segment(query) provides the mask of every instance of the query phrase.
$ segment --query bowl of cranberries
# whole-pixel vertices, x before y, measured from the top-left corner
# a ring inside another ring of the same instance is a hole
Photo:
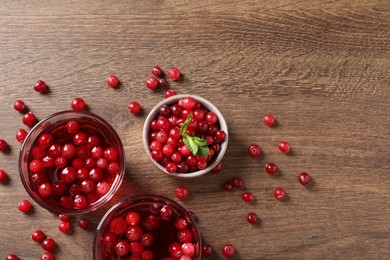
[[[82,214],[93,211],[111,199],[122,183],[125,171],[125,157],[122,143],[114,129],[102,118],[89,112],[77,111],[63,111],[51,115],[42,120],[32,128],[22,145],[19,157],[19,172],[21,180],[28,194],[41,206],[54,213],[69,214]]]
[[[123,259],[201,259],[201,239],[195,223],[187,211],[177,203],[165,197],[150,195],[152,196],[139,196],[127,198],[113,206],[104,216],[98,225],[94,240],[94,247],[93,252],[95,260]]]
[[[228,143],[228,130],[226,122],[218,109],[210,102],[202,97],[190,95],[176,95],[165,99],[156,105],[149,114],[145,122],[143,132],[143,139],[144,147],[148,156],[155,166],[166,174],[178,177],[188,178],[200,176],[213,170],[218,171],[221,169],[221,161],[226,151]]]

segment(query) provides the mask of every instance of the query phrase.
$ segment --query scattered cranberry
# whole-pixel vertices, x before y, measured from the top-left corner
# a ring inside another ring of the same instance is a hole
[[[253,201],[255,197],[254,197],[253,193],[249,192],[245,192],[242,194],[242,198],[245,202],[249,202],[248,203]]]
[[[187,198],[188,194],[188,190],[187,188],[183,186],[178,186],[180,187],[176,188],[175,192],[175,196],[180,200],[185,200]]]
[[[267,163],[265,167],[266,172],[269,174],[273,174],[277,172],[278,168],[276,164],[271,162],[269,163]]]
[[[1,168],[0,170],[0,183],[3,183],[7,181],[8,177],[7,173],[3,170]]]
[[[283,153],[288,153],[290,149],[289,143],[285,142],[280,142],[278,145],[279,150]]]
[[[47,89],[47,86],[45,82],[41,80],[38,80],[34,85],[34,90],[40,93],[44,93]]]
[[[90,227],[90,223],[89,219],[85,218],[83,218],[79,220],[79,227],[83,229],[88,229],[89,225]]]
[[[220,162],[212,169],[212,173],[219,173],[222,169],[222,162]]]
[[[32,205],[31,204],[28,200],[21,200],[18,205],[18,210],[24,213],[26,213],[30,210]]]
[[[49,252],[46,252],[42,254],[40,258],[40,260],[54,260],[55,258],[53,254]]]
[[[13,106],[14,106],[14,109],[19,112],[23,112],[26,108],[25,103],[21,100],[16,100]]]
[[[33,241],[41,243],[39,242],[42,242],[46,237],[46,236],[43,231],[39,230],[38,230],[34,232],[31,237]]]
[[[274,197],[279,200],[283,200],[285,196],[285,194],[286,194],[284,189],[280,188],[279,188],[275,190],[274,193]]]
[[[257,214],[253,213],[249,213],[247,216],[247,222],[251,224],[255,224],[258,220],[258,218]]]
[[[106,82],[107,80],[107,85],[111,87],[112,88],[116,88],[118,86],[119,82],[119,81],[118,77],[114,75],[110,75],[109,77],[108,75]]]
[[[229,181],[224,183],[223,182],[223,186],[224,190],[229,191],[233,189],[233,185],[232,185],[231,181]]]
[[[71,227],[70,222],[63,222],[59,225],[58,229],[59,227],[59,231],[61,231],[63,233],[67,233],[69,232]]]
[[[160,77],[161,76],[163,72],[161,68],[158,66],[154,66],[152,69],[152,74],[156,76],[156,77]]]
[[[261,154],[261,148],[256,144],[251,144],[248,149],[248,151],[247,151],[249,156],[253,158],[256,158],[260,156]]]
[[[306,172],[303,172],[299,174],[298,179],[299,183],[303,185],[305,185],[309,183],[311,179],[310,175]]]
[[[176,92],[174,90],[170,89],[166,91],[164,95],[164,98],[168,98],[169,97],[177,95],[176,94]]]
[[[29,112],[25,114],[22,119],[24,125],[25,124],[27,126],[31,127],[35,125],[37,121],[36,117],[35,116],[32,112]]]
[[[130,113],[135,115],[139,113],[141,109],[141,107],[139,103],[137,102],[131,102],[128,107],[128,109]]]
[[[180,77],[180,70],[177,68],[171,68],[168,72],[169,79],[170,77],[173,80],[178,80]]]
[[[6,152],[8,150],[8,146],[7,142],[3,139],[0,139],[0,151],[2,152]]]
[[[10,254],[6,256],[6,260],[17,260],[20,258],[16,257],[18,256],[14,254]]]
[[[213,249],[211,245],[209,244],[202,244],[202,256],[205,257],[210,257],[212,255],[213,251]]]
[[[152,76],[147,79],[145,85],[146,83],[147,88],[150,88],[148,89],[153,90],[157,88],[159,84],[159,82],[157,78],[153,76]]]
[[[236,177],[232,179],[231,182],[231,183],[234,188],[241,188],[243,185],[243,180],[241,178],[237,177]]]
[[[231,244],[227,244],[222,247],[222,255],[226,257],[227,258],[233,257],[235,253],[235,249],[233,245]]]
[[[76,98],[72,100],[71,107],[73,110],[80,111],[84,110],[86,106],[86,104],[84,100],[85,99],[80,98]]]
[[[42,241],[42,248],[47,251],[53,251],[56,246],[56,245],[55,241],[51,238],[46,238],[46,239]]]
[[[163,87],[167,86],[168,83],[166,79],[164,78],[162,78],[158,80],[159,82],[159,86]]]
[[[26,130],[22,129],[19,129],[16,134],[16,140],[21,143],[23,143],[28,134]]]
[[[273,115],[271,114],[267,114],[264,118],[264,124],[268,125],[266,126],[270,126],[274,125],[275,121],[275,119]]]

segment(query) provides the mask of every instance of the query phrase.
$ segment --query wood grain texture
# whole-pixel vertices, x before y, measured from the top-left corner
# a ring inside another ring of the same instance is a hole
[[[58,241],[56,259],[92,259],[93,230],[105,212],[116,202],[135,194],[158,194],[172,198],[176,185],[185,184],[190,190],[189,199],[181,204],[197,213],[203,240],[214,245],[215,253],[211,259],[223,259],[219,249],[227,242],[235,244],[237,255],[232,259],[388,259],[390,255],[390,150],[390,61],[390,3],[384,0],[340,1],[211,1],[17,1],[3,0],[0,10],[0,138],[6,139],[12,148],[8,154],[0,154],[0,166],[11,178],[9,183],[0,185],[0,258],[4,259],[8,253],[15,253],[22,259],[38,259],[44,250],[29,238],[34,230],[41,229]],[[69,109],[73,97],[84,97],[92,112],[102,116],[116,129],[124,144],[126,155],[126,176],[121,188],[112,200],[100,210],[87,216],[95,223],[89,232],[77,228],[77,218],[73,219],[73,234],[65,235],[58,232],[59,219],[35,204],[33,214],[25,215],[17,211],[17,203],[28,196],[19,179],[17,166],[19,145],[14,138],[16,131],[23,126],[21,122],[22,115],[13,110],[12,103],[21,98],[40,119],[54,112]],[[152,66],[158,64],[165,70],[176,65],[184,74],[184,80],[169,85],[179,93],[200,95],[213,102],[225,116],[230,130],[229,146],[223,162],[224,169],[219,175],[211,174],[192,180],[180,180],[161,175],[144,154],[141,137],[143,124],[147,114],[163,97],[163,90],[151,92],[143,86]],[[236,175],[245,180],[245,188],[232,192],[223,191],[220,184]],[[259,143],[265,154],[259,159],[250,159],[245,151],[251,142]],[[139,118],[129,115],[126,105],[133,100],[140,101],[145,114]],[[44,96],[34,92],[31,85],[40,78],[49,84],[50,92]],[[112,73],[117,74],[123,85],[114,91],[105,85],[105,77]],[[308,171],[313,176],[313,185],[301,187],[295,178],[302,171]],[[293,154],[286,157],[276,150],[279,140],[287,140],[293,146]],[[262,168],[269,160],[277,163],[282,171],[275,176],[267,176]],[[261,117],[268,113],[275,114],[278,126],[270,129],[262,124]],[[285,187],[289,199],[282,203],[272,197],[273,190],[280,186]],[[257,212],[261,220],[260,225],[252,226],[245,222],[247,212]],[[241,200],[243,190],[253,191],[257,201],[250,206]]]

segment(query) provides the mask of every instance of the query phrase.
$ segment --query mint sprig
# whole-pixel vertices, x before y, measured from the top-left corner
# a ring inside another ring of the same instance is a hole
[[[183,138],[183,141],[193,154],[197,156],[203,157],[208,155],[209,153],[209,149],[207,145],[207,141],[204,139],[197,136],[193,135],[186,134],[187,130],[189,124],[192,119],[192,115],[189,115],[184,123],[180,128],[180,133]]]

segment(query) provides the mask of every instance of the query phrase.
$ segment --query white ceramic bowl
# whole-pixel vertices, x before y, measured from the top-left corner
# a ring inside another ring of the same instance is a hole
[[[205,174],[212,170],[222,159],[226,151],[228,143],[228,128],[225,120],[223,116],[217,108],[209,101],[199,96],[191,95],[176,95],[165,99],[156,105],[148,115],[144,124],[143,133],[143,142],[145,150],[149,158],[156,167],[161,171],[168,175],[183,178],[188,178],[197,177]],[[163,166],[152,158],[149,146],[149,140],[150,124],[156,117],[159,113],[159,108],[163,105],[171,105],[186,97],[191,97],[199,102],[210,111],[215,113],[218,117],[220,128],[222,130],[226,133],[226,139],[221,143],[221,147],[220,151],[213,162],[205,169],[187,173],[168,173],[164,166]]]

